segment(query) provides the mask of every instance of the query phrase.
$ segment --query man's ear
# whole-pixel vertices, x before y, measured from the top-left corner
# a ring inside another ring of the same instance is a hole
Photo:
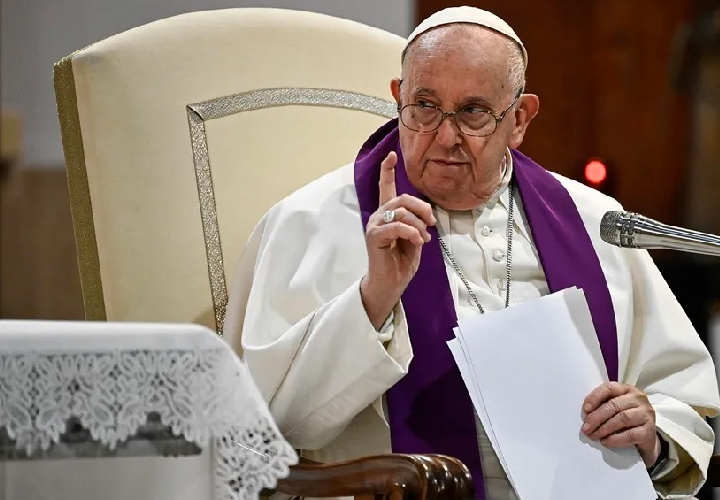
[[[522,144],[526,130],[530,123],[539,112],[539,99],[537,95],[529,94],[523,94],[518,101],[515,112],[515,125],[510,139],[509,146],[512,149],[518,148]]]
[[[400,88],[402,79],[396,78],[392,80],[391,81],[390,86],[392,95],[398,105],[400,104]]]

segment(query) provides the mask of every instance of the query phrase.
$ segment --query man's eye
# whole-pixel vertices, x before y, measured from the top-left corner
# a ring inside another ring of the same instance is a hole
[[[430,108],[434,107],[434,105],[433,104],[426,101],[418,101],[417,104],[419,107]]]

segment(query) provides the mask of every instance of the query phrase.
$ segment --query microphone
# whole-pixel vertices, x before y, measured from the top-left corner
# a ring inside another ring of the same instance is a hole
[[[667,225],[633,212],[607,211],[602,218],[600,225],[600,237],[605,242],[623,248],[648,249],[667,249],[693,253],[714,256],[720,256],[720,237],[679,227]]]

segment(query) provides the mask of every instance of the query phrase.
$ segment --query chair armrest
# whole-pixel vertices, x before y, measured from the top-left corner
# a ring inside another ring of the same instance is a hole
[[[472,500],[474,496],[474,488],[470,473],[466,466],[457,459],[438,455],[412,455],[391,454],[367,457],[336,464],[322,464],[305,461],[291,468],[290,476],[279,481],[275,491],[293,496],[322,498],[346,496],[361,497],[372,497],[378,495],[389,495],[395,500],[411,497],[415,500]],[[262,495],[274,493],[266,490]]]
[[[707,483],[706,483],[708,487],[720,487],[720,455],[714,455],[711,459],[709,465],[707,475]]]

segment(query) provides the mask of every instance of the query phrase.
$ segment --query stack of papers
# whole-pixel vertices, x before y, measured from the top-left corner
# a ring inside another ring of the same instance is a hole
[[[448,343],[471,397],[480,420],[520,500],[603,500],[612,499],[655,500],[657,495],[636,448],[610,449],[587,438],[581,431],[583,420],[582,404],[587,394],[607,380],[602,355],[584,294],[580,289],[572,288],[503,310],[461,321],[455,331],[456,338]]]

